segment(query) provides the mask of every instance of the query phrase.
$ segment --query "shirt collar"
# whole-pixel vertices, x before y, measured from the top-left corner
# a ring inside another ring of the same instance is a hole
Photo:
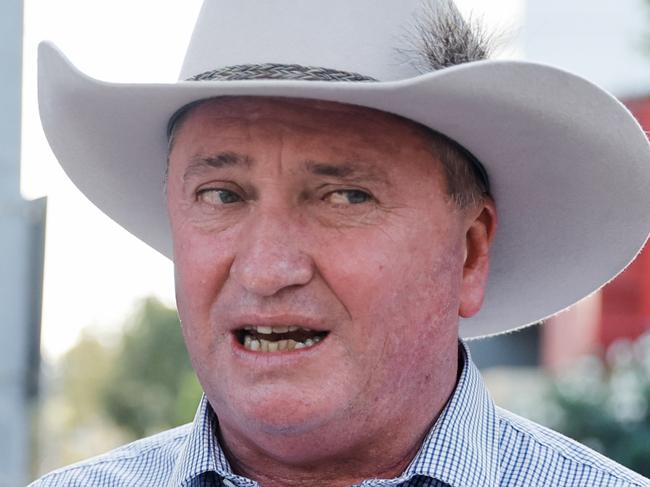
[[[471,359],[470,352],[464,343],[460,342],[460,350],[462,369],[457,386],[451,398],[427,436],[419,452],[401,478],[410,478],[417,475],[429,477],[442,481],[453,487],[488,487],[499,486],[499,421],[495,406],[488,392],[478,369]]]
[[[399,478],[381,481],[381,486],[396,485],[417,476],[430,477],[446,483],[451,487],[489,487],[498,486],[499,473],[498,460],[499,433],[498,420],[494,404],[465,344],[460,342],[462,369],[455,391],[425,439],[420,450],[409,466]],[[190,485],[193,480],[211,472],[234,481],[240,485],[255,485],[250,479],[245,479],[234,474],[217,439],[217,419],[204,395],[200,403],[189,435],[178,458],[168,486]],[[363,483],[377,485],[377,480]]]
[[[191,485],[194,480],[211,473],[216,473],[220,476],[232,475],[232,472],[223,452],[218,443],[216,432],[217,420],[204,394],[198,408],[189,434],[178,457],[172,474],[167,485],[171,487]]]

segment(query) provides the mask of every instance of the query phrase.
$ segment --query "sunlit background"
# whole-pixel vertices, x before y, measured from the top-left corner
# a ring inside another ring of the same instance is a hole
[[[175,82],[202,0],[24,0],[21,186],[25,200],[47,197],[47,226],[45,243],[41,334],[41,380],[32,397],[24,463],[0,467],[0,485],[19,485],[51,469],[96,454],[138,437],[191,419],[199,391],[182,348],[173,311],[174,299],[172,264],[111,221],[84,198],[62,172],[48,146],[39,123],[36,90],[36,53],[39,40],[53,40],[79,69],[93,77],[114,82]],[[611,455],[607,443],[619,441],[626,427],[644,421],[646,436],[627,442],[628,450],[650,466],[650,427],[650,371],[650,344],[638,340],[650,327],[650,259],[646,258],[642,269],[626,273],[623,287],[592,297],[585,305],[561,316],[555,323],[515,336],[507,345],[496,340],[472,346],[497,402],[558,428],[570,414],[604,416],[611,408],[624,412],[623,417],[603,417],[611,437],[565,429],[568,433]],[[574,71],[606,87],[630,106],[650,130],[650,2],[642,0],[492,0],[456,0],[463,13],[480,19],[503,36],[499,57],[526,59],[553,64]],[[137,415],[144,408],[156,404],[145,420]],[[575,401],[567,391],[581,391],[580,401]],[[140,389],[143,383],[157,384],[157,389]],[[0,434],[0,452],[13,447],[4,445]],[[5,408],[2,412],[11,420],[12,410]],[[612,424],[624,424],[620,433]],[[8,7],[9,16],[20,8]],[[640,384],[648,384],[648,391],[642,392]]]

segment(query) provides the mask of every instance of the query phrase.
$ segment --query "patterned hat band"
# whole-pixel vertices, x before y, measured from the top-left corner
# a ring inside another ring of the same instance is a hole
[[[230,66],[198,74],[187,79],[186,81],[214,81],[254,80],[263,79],[313,81],[339,81],[372,82],[379,81],[374,78],[355,73],[325,68],[292,64],[263,63],[265,64],[249,64]]]
[[[185,81],[230,81],[253,80],[283,80],[345,82],[377,82],[377,79],[357,73],[349,72],[326,68],[293,64],[263,63],[265,64],[248,64],[229,66],[201,73],[190,77]],[[464,155],[469,161],[489,194],[489,179],[486,171],[481,162],[467,149],[452,139],[443,134],[439,134]],[[170,118],[167,128],[167,136],[171,138],[176,122],[191,109],[206,100],[198,100],[181,108]]]

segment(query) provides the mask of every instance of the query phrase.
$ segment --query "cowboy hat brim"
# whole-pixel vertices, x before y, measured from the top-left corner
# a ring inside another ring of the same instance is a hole
[[[42,43],[39,49],[39,107],[44,130],[52,149],[68,176],[93,203],[124,228],[169,258],[173,257],[163,184],[167,152],[166,128],[169,118],[182,106],[197,100],[219,96],[269,96],[327,100],[379,109],[419,122],[454,139],[477,157],[488,171],[500,221],[492,252],[490,276],[484,306],[475,317],[461,321],[461,335],[466,338],[497,334],[543,320],[592,293],[617,275],[635,257],[648,237],[650,226],[650,153],[647,137],[622,103],[590,82],[558,69],[533,63],[510,61],[484,61],[469,63],[399,81],[365,83],[273,80],[180,82],[167,84],[120,84],[97,81],[78,71],[52,44]]]

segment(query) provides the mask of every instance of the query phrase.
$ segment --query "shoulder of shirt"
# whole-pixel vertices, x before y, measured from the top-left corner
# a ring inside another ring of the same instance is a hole
[[[149,465],[153,464],[164,465],[173,464],[177,457],[192,427],[192,422],[184,425],[141,439],[117,448],[101,455],[52,471],[32,483],[29,487],[45,487],[81,485],[88,485],[89,480],[101,478],[109,483],[105,485],[118,485],[110,482],[118,480],[120,475],[126,472],[133,472],[138,470],[137,466],[145,462]]]
[[[645,478],[582,444],[559,433],[497,406],[500,429],[501,457],[502,472],[510,467],[514,469],[521,469],[522,464],[536,465],[538,470],[546,469],[548,480],[554,475],[563,478],[572,477],[577,483],[570,484],[576,486],[596,485],[585,479],[602,479],[603,483],[598,485],[614,485],[622,487],[650,487],[650,480]]]

